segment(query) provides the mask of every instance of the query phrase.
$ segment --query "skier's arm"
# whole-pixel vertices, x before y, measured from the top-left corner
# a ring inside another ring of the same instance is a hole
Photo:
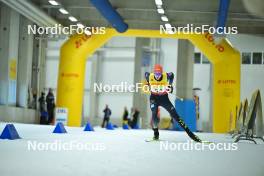
[[[150,92],[150,88],[149,79],[150,73],[149,72],[145,72],[145,78],[147,82],[147,86],[148,86]]]
[[[167,73],[167,76],[169,84],[172,85],[174,78],[174,74],[172,72],[168,72],[170,73]]]

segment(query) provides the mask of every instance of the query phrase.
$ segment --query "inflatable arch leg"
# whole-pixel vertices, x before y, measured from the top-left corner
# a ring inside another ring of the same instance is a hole
[[[208,34],[203,35],[190,37],[190,39],[195,46],[200,49],[203,54],[211,61],[213,68],[213,82],[212,89],[213,93],[212,106],[213,109],[212,112],[213,132],[222,133],[230,131],[230,123],[232,124],[232,128],[234,128],[235,120],[236,106],[238,106],[240,101],[240,56],[239,52],[232,47],[230,43],[226,40],[222,40],[221,43],[217,44],[212,40],[212,36]],[[230,122],[230,117],[231,113],[233,116],[233,120],[234,121]]]
[[[110,39],[112,38],[112,34],[108,31],[107,35],[96,35],[88,36],[83,34],[81,35],[76,35],[72,36],[69,40],[65,42],[61,48],[60,53],[60,58],[58,78],[57,99],[56,106],[66,108],[68,109],[68,119],[67,126],[81,126],[81,123],[83,96],[84,81],[86,61],[88,57],[96,51],[96,49],[100,47]]]

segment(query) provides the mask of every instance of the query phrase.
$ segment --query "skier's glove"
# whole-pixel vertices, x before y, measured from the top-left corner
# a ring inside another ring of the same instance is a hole
[[[168,92],[171,93],[173,92],[173,86],[172,85],[168,85]]]

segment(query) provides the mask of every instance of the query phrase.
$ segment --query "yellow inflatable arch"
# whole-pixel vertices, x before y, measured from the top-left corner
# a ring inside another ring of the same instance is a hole
[[[86,59],[90,56],[100,47],[113,37],[116,36],[141,37],[150,38],[164,38],[187,39],[189,40],[209,59],[213,66],[213,100],[212,104],[213,112],[212,116],[213,122],[213,132],[222,133],[230,130],[230,122],[230,116],[235,116],[235,107],[239,105],[240,101],[240,55],[238,51],[232,47],[232,45],[225,39],[218,44],[214,43],[213,37],[209,34],[164,34],[160,34],[160,30],[137,30],[131,29],[124,33],[118,33],[113,28],[106,29],[106,34],[96,34],[88,36],[84,34],[74,35],[62,45],[60,52],[60,59],[58,80],[57,99],[56,107],[68,108],[68,126],[80,126],[81,124],[84,82]]]

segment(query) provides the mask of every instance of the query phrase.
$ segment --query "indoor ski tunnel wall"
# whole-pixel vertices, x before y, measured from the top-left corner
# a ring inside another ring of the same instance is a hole
[[[213,35],[207,34],[183,34],[179,33],[173,34],[161,34],[159,30],[140,30],[130,29],[123,33],[118,33],[115,29],[107,28],[105,34],[96,34],[88,36],[84,34],[78,34],[74,35],[65,42],[61,48],[60,53],[60,57],[57,94],[57,107],[68,108],[68,126],[81,126],[84,82],[86,59],[94,53],[99,48],[114,36],[140,37],[151,38],[164,38],[187,39],[193,43],[210,61],[213,67],[212,98],[212,120],[213,132],[219,133],[223,133],[230,130],[230,118],[231,114],[235,116],[236,112],[235,111],[240,102],[240,54],[225,38],[218,44],[214,43]]]

